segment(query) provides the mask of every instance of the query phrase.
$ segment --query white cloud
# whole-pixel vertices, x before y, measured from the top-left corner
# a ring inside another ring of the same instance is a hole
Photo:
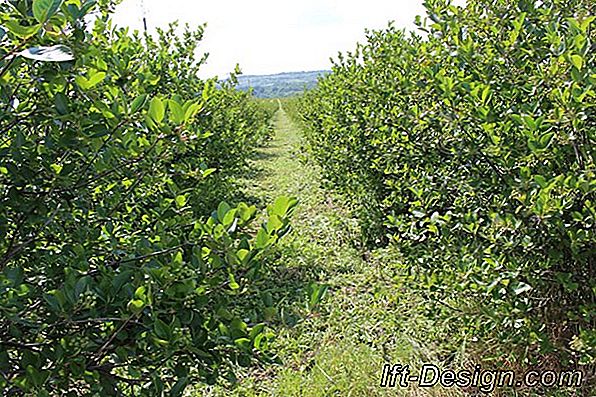
[[[225,0],[214,2],[186,0],[125,0],[118,7],[114,20],[119,26],[129,26],[134,29],[142,29],[143,2],[149,28],[164,27],[171,21],[178,20],[182,23],[187,22],[193,25],[208,24],[204,41],[200,50],[211,53],[208,62],[203,71],[204,76],[217,75],[224,77],[238,62],[245,74],[261,74],[294,71],[326,69],[330,67],[329,57],[336,57],[338,51],[353,50],[357,41],[363,41],[365,28],[384,28],[390,20],[394,20],[397,26],[412,29],[415,16],[425,14],[420,0],[369,0],[365,1],[317,0],[288,1],[260,0],[251,1]]]

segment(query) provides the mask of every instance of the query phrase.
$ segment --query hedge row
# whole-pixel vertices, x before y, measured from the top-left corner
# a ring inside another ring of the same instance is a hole
[[[470,0],[465,7],[456,7],[442,1],[425,1],[428,19],[418,19],[419,33],[408,34],[391,26],[384,30],[367,32],[367,42],[336,60],[331,74],[320,81],[319,86],[301,100],[301,111],[311,152],[321,165],[327,179],[358,206],[364,232],[372,245],[397,244],[410,271],[410,286],[425,297],[424,313],[434,319],[446,321],[453,333],[452,348],[466,347],[480,356],[505,364],[590,365],[596,361],[596,184],[595,171],[596,121],[595,2],[579,0],[497,1]]]
[[[199,79],[196,74],[204,59],[194,59],[204,29],[186,29],[178,36],[174,25],[152,37],[113,27],[108,17],[116,2],[109,0],[13,0],[0,3],[0,391],[7,395],[163,395],[180,395],[188,384],[197,381],[211,382],[237,364],[248,365],[255,353],[263,357],[271,334],[258,312],[242,313],[237,303],[263,274],[269,248],[289,230],[288,217],[296,201],[280,197],[268,210],[269,217],[261,227],[251,226],[257,208],[219,203],[229,186],[228,181],[241,172],[254,146],[268,137],[270,112],[263,109],[247,94],[236,91],[231,84]]]

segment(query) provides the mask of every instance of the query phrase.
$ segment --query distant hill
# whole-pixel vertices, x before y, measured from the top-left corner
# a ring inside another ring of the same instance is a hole
[[[306,89],[312,89],[317,83],[317,78],[330,72],[328,71],[310,71],[306,72],[291,72],[269,75],[242,75],[238,77],[239,82],[238,89],[248,91],[251,87],[255,96],[261,98],[272,98],[285,97],[301,93]]]

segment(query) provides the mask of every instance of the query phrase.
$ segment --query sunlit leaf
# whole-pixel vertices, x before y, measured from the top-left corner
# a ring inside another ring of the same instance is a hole
[[[59,8],[63,0],[33,0],[33,14],[37,21],[41,23],[45,22],[53,15],[54,15]]]
[[[164,105],[161,99],[157,97],[154,97],[151,101],[148,115],[157,123],[161,122],[164,118],[165,114],[165,110]]]

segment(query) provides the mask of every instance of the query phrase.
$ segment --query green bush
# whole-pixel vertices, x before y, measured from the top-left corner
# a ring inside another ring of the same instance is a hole
[[[594,154],[596,139],[596,84],[594,2],[585,1],[471,1],[463,8],[440,1],[426,1],[428,19],[416,21],[424,34],[408,34],[393,27],[367,33],[367,43],[338,58],[331,74],[302,99],[301,111],[311,152],[318,159],[328,180],[358,206],[363,228],[371,244],[397,243],[410,269],[411,285],[428,299],[424,311],[430,316],[447,320],[454,330],[453,347],[465,344],[488,360],[496,356],[500,362],[539,362],[547,366],[553,356],[559,364],[590,364],[596,359],[594,339],[596,278],[596,186]]]
[[[220,201],[228,188],[227,182],[242,171],[253,147],[268,136],[270,115],[247,94],[235,91],[231,84],[200,80],[195,74],[203,61],[194,57],[203,29],[185,29],[181,36],[175,35],[175,24],[153,37],[112,27],[108,16],[115,2],[106,0],[14,0],[0,4],[0,255],[0,390],[7,394],[66,395],[161,395],[163,390],[179,396],[188,384],[197,381],[214,382],[217,376],[229,374],[233,365],[248,365],[253,355],[264,356],[270,334],[259,313],[242,313],[238,301],[261,282],[271,245],[289,231],[288,218],[296,202],[282,197],[269,208],[269,217],[260,228],[252,225],[257,209],[241,203],[233,207]]]

